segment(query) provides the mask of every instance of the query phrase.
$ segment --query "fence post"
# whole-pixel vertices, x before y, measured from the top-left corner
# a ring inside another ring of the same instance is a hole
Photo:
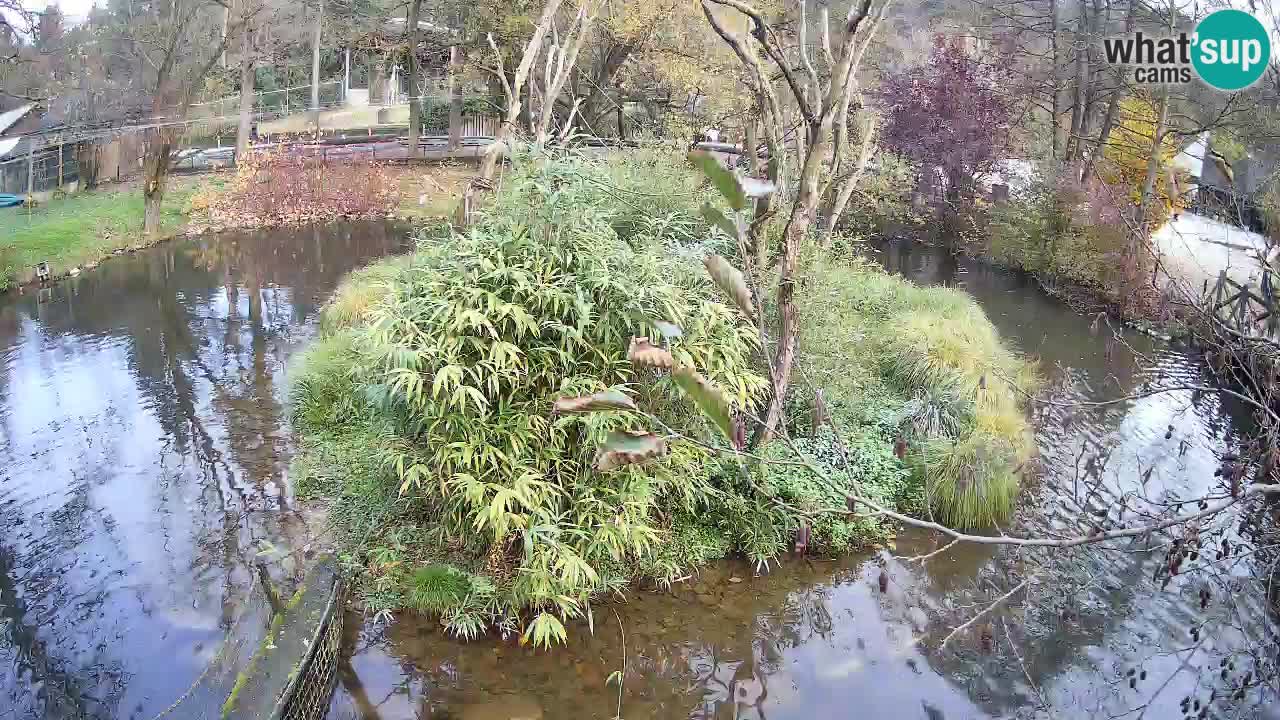
[[[62,190],[64,183],[64,147],[61,142],[58,147],[59,156],[58,163],[58,188]]]
[[[28,158],[28,168],[27,189],[28,199],[29,201],[33,200],[34,188],[34,157],[35,153],[34,148],[34,143],[29,147]]]

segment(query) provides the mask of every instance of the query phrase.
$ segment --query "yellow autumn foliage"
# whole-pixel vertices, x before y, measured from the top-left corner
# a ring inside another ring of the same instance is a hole
[[[686,139],[701,128],[694,125],[741,115],[753,101],[740,61],[710,27],[698,3],[687,0],[633,0],[625,3],[611,3],[600,19],[601,30],[616,44],[632,44],[635,50],[619,78],[623,87],[664,88],[670,95],[669,108],[694,108],[693,115],[683,112],[667,113],[665,131],[670,135]],[[736,32],[745,33],[749,29],[746,17],[730,8],[716,10],[725,25]],[[777,0],[755,4],[766,16],[776,11]]]
[[[1135,205],[1140,203],[1152,150],[1154,133],[1158,120],[1158,111],[1154,100],[1148,97],[1136,96],[1120,100],[1117,121],[1104,151],[1105,162],[1098,163],[1099,176],[1109,185],[1126,189],[1129,201]],[[1148,221],[1151,227],[1161,226],[1167,217],[1183,207],[1184,200],[1179,191],[1179,182],[1171,182],[1174,158],[1179,149],[1175,135],[1166,132],[1159,147],[1159,178],[1154,186],[1154,196],[1157,201],[1148,210]]]

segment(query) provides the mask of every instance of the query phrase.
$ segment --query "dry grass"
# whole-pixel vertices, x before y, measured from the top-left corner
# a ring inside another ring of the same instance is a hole
[[[474,172],[474,166],[456,163],[402,165],[359,161],[330,161],[326,164],[316,159],[282,153],[255,153],[253,160],[238,169],[233,180],[223,188],[197,195],[191,204],[197,213],[196,224],[207,230],[234,228],[261,228],[282,225],[367,217],[394,216],[413,221],[439,220],[450,216]]]
[[[476,167],[470,164],[447,161],[438,164],[424,165],[413,165],[397,168],[396,178],[400,196],[400,201],[396,211],[398,216],[410,219],[438,219],[450,217],[460,201],[465,187],[475,175]]]
[[[810,376],[817,385],[826,389],[833,408],[886,405],[892,408],[906,403],[899,432],[908,445],[906,458],[937,517],[953,527],[983,527],[1008,516],[1018,489],[1018,470],[1034,453],[1034,440],[1022,403],[1038,384],[1033,365],[1009,350],[976,302],[964,292],[940,287],[919,287],[859,261],[845,265],[818,262],[806,278],[813,301],[801,309],[801,347]]]

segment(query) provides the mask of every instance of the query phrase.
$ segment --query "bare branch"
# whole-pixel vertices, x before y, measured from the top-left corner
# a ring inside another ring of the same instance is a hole
[[[995,600],[969,620],[951,631],[942,641],[938,647],[939,650],[945,648],[950,641],[957,635],[973,625],[1021,590],[1035,577],[1030,575],[1006,593]]]
[[[717,4],[734,9],[748,17],[754,26],[753,36],[761,45],[782,74],[790,88],[802,116],[808,123],[813,124],[816,120],[813,108],[807,100],[804,91],[786,59],[775,32],[755,7],[739,0],[708,0]],[[863,0],[869,6],[871,0]]]

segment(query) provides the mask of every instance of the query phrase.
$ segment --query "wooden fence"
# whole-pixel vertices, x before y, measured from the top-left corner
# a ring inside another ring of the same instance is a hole
[[[1257,290],[1249,283],[1241,284],[1228,277],[1225,271],[1221,273],[1211,292],[1205,294],[1210,297],[1209,306],[1214,317],[1225,326],[1243,335],[1275,337],[1280,329],[1280,315],[1276,314],[1275,277],[1270,269],[1263,269]]]

